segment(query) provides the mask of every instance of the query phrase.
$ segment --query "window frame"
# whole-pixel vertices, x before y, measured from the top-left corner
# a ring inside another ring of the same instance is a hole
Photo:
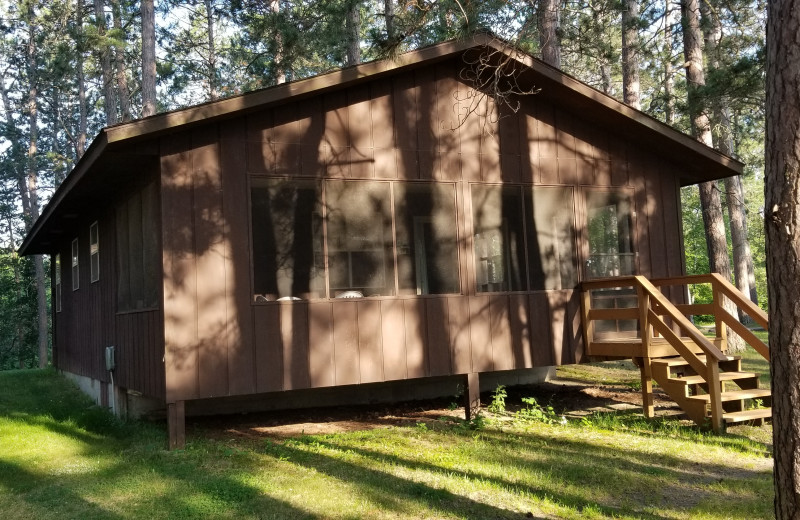
[[[99,238],[99,230],[98,221],[94,221],[90,226],[89,231],[89,250],[90,272],[90,282],[93,283],[98,282],[100,277]]]
[[[71,267],[72,289],[73,291],[77,291],[80,287],[79,276],[80,272],[79,265],[79,241],[77,237],[71,242]]]
[[[55,297],[54,298],[55,311],[58,313],[62,311],[62,286],[61,263],[60,253],[57,253],[54,258]]]

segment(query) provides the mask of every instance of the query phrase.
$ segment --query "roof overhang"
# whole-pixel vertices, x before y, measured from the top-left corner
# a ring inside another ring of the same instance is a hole
[[[682,168],[680,183],[685,185],[742,174],[742,163],[715,150],[647,115],[510,46],[505,42],[487,34],[479,34],[466,39],[450,41],[402,54],[394,58],[370,62],[309,78],[108,127],[102,130],[47,204],[20,247],[21,255],[53,252],[52,240],[60,234],[59,222],[87,204],[99,202],[114,188],[130,182],[144,167],[158,161],[158,150],[151,147],[139,148],[138,144],[156,137],[213,121],[240,116],[255,111],[378,78],[455,57],[471,49],[489,49],[494,51],[494,59],[509,58],[520,68],[526,85],[539,89],[538,96],[558,104],[585,119],[606,126],[613,125],[621,136],[629,136],[632,142],[670,158],[671,162]]]

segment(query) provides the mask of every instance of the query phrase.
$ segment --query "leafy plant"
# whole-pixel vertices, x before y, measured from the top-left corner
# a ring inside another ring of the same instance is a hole
[[[507,393],[504,385],[498,385],[495,390],[492,394],[492,400],[488,407],[489,412],[500,414],[506,412],[506,401]]]
[[[535,398],[531,397],[523,397],[522,402],[526,405],[515,413],[515,419],[522,422],[539,422],[547,424],[565,423],[566,419],[557,415],[552,406],[548,405],[545,407],[539,404]]]

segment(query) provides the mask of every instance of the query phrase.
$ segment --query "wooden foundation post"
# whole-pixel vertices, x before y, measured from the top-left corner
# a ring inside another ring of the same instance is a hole
[[[652,386],[651,359],[648,357],[641,359],[641,364],[640,368],[643,406],[643,413],[646,418],[651,419],[654,417],[654,404]]]
[[[185,401],[179,401],[167,404],[168,433],[169,437],[169,450],[182,449],[185,447]]]
[[[468,421],[474,418],[480,410],[480,394],[479,373],[469,373],[464,375],[464,383],[465,385],[463,397],[464,401],[465,419]]]

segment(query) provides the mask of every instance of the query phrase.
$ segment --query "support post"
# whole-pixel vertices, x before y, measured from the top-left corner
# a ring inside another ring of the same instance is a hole
[[[175,401],[177,402],[167,404],[168,433],[169,437],[169,450],[182,449],[185,447],[185,401]]]
[[[715,433],[722,433],[723,427],[723,422],[722,391],[722,387],[720,379],[719,364],[715,359],[708,359],[708,368],[707,381],[710,400],[712,428]]]
[[[464,401],[465,419],[468,421],[474,418],[480,410],[480,394],[479,373],[467,373],[464,377],[464,385],[465,385],[463,397]]]
[[[643,407],[643,413],[646,418],[651,419],[654,417],[654,404],[652,386],[652,377],[651,366],[649,357],[642,358],[640,367]]]
[[[642,347],[642,355],[640,367],[641,382],[643,406],[643,413],[646,418],[650,419],[654,417],[654,405],[652,389],[652,375],[650,351],[650,325],[649,320],[650,298],[648,294],[641,285],[637,285],[637,298],[638,298],[640,334]]]

